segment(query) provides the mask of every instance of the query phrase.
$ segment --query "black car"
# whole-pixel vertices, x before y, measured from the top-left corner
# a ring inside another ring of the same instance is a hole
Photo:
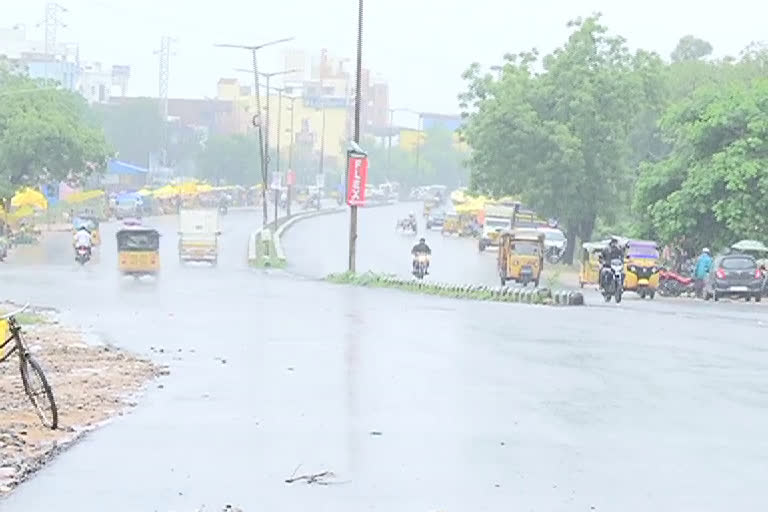
[[[704,281],[704,296],[705,300],[712,298],[716,301],[721,297],[742,297],[748,302],[753,296],[757,302],[761,300],[762,275],[755,259],[751,256],[743,254],[730,254],[716,257],[708,275]]]
[[[446,216],[445,212],[439,211],[430,214],[427,219],[426,224],[427,229],[437,228],[441,228],[444,224]]]

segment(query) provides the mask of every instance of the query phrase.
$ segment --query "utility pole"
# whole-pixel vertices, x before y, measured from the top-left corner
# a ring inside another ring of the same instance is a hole
[[[256,102],[256,114],[253,120],[254,127],[256,127],[259,139],[259,148],[261,160],[262,188],[263,226],[266,227],[268,219],[267,200],[266,191],[268,184],[268,179],[265,155],[265,147],[262,134],[263,132],[262,128],[263,126],[261,112],[260,92],[259,75],[257,63],[257,51],[267,46],[273,45],[293,40],[293,37],[273,41],[259,45],[252,45],[218,44],[214,46],[221,47],[236,48],[249,50],[252,55],[252,68],[254,79],[254,91]]]
[[[356,77],[355,111],[354,120],[354,132],[353,139],[355,144],[359,144],[360,138],[360,120],[361,98],[362,46],[363,14],[363,0],[358,0],[358,19],[357,42]],[[357,218],[357,205],[351,205],[350,210],[349,254],[348,270],[355,273],[356,265]]]
[[[168,159],[167,155],[168,149],[168,101],[169,69],[172,38],[164,35],[161,39],[161,44],[160,49],[157,53],[159,54],[159,103],[160,115],[162,119],[161,144],[161,153],[160,157],[161,163],[164,167],[168,167]]]
[[[68,9],[55,2],[49,2],[46,4],[45,15],[45,42],[44,40],[45,53],[52,56],[56,54],[57,32],[58,27],[66,27],[60,19],[58,15],[68,12]]]

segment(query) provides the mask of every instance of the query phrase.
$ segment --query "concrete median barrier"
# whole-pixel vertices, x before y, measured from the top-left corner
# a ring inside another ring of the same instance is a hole
[[[547,288],[525,288],[501,286],[492,287],[481,285],[460,285],[448,283],[432,282],[403,278],[393,275],[368,272],[357,274],[346,272],[327,275],[326,280],[333,283],[404,290],[446,297],[488,301],[548,305],[576,306],[584,305],[584,298],[580,292],[559,290],[551,290]]]

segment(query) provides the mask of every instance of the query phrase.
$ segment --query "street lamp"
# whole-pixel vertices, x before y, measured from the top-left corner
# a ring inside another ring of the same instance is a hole
[[[225,48],[235,48],[249,50],[252,55],[252,71],[254,78],[254,91],[256,102],[256,114],[254,118],[254,124],[257,128],[261,161],[262,187],[263,219],[263,226],[267,226],[268,216],[266,196],[267,180],[268,179],[263,136],[263,126],[262,122],[261,111],[259,75],[257,61],[257,51],[265,47],[285,42],[291,41],[295,38],[291,37],[272,41],[258,45],[217,44],[214,46]]]

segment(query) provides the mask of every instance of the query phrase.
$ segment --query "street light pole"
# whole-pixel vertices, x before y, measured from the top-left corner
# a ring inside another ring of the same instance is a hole
[[[360,139],[360,120],[361,98],[362,46],[363,14],[363,0],[358,0],[358,22],[356,70],[356,87],[355,104],[354,127],[354,134],[353,138],[355,143],[359,145]],[[357,205],[351,205],[350,214],[349,253],[348,270],[355,273],[356,265],[357,216]]]
[[[390,115],[389,121],[388,138],[387,174],[387,178],[389,182],[389,177],[391,173],[391,163],[392,141],[393,121],[393,117],[395,109],[389,109]]]
[[[266,165],[264,143],[262,134],[263,132],[263,126],[261,112],[260,92],[259,75],[257,61],[257,51],[265,47],[293,40],[293,37],[271,41],[260,45],[217,44],[216,47],[222,47],[244,49],[249,50],[252,54],[252,69],[254,80],[254,91],[256,102],[256,114],[253,120],[254,127],[257,129],[261,162],[262,190],[263,226],[266,227],[268,219],[268,214],[266,196],[267,182],[268,178]]]
[[[278,112],[277,131],[276,154],[276,170],[278,179],[277,184],[278,185],[275,190],[275,219],[277,219],[279,201],[281,190],[280,186],[281,182],[279,179],[281,175],[280,172],[280,155],[281,147],[280,143],[282,135],[281,129],[282,107],[282,96],[283,88],[278,89]]]
[[[266,165],[266,171],[269,176],[269,164],[271,160],[269,153],[269,148],[270,140],[269,136],[270,128],[270,93],[271,89],[270,85],[270,81],[273,76],[283,75],[297,71],[296,69],[290,69],[281,71],[269,73],[260,73],[266,80],[267,99],[265,113],[266,120],[265,139]],[[275,204],[274,208],[275,214],[275,223],[277,223],[278,214],[279,192],[279,185],[275,190]],[[279,126],[280,106],[278,106],[278,153],[279,151]],[[278,175],[275,182],[279,184],[279,167],[278,170]],[[276,157],[279,163],[279,153]]]
[[[293,170],[292,163],[294,140],[295,136],[294,125],[294,115],[295,109],[294,104],[297,97],[290,97],[291,105],[290,139],[288,159],[288,169],[290,173]],[[291,199],[292,185],[289,183],[287,183],[287,216],[291,216]]]

